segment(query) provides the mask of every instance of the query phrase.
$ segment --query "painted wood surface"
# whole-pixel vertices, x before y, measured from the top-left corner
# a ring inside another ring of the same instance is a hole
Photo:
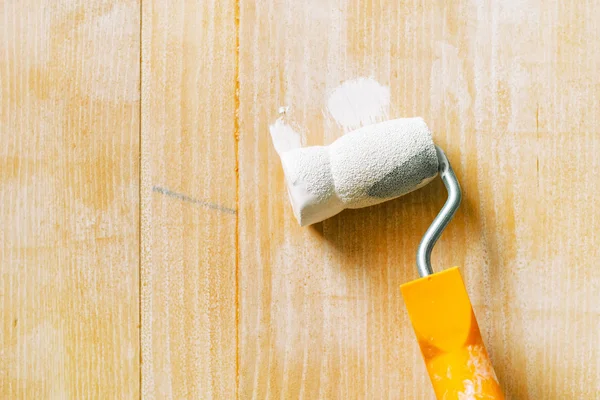
[[[0,393],[1,399],[136,398],[139,392],[139,142],[140,5],[138,1],[73,1],[67,2],[1,1],[0,6]]]
[[[375,119],[423,116],[433,130],[435,142],[445,149],[463,186],[464,198],[461,209],[433,252],[434,269],[460,264],[488,350],[509,399],[592,399],[600,397],[600,278],[597,265],[600,222],[596,195],[600,182],[600,132],[597,115],[600,108],[600,7],[590,2],[461,0],[454,2],[188,0],[112,2],[62,2],[38,8],[35,2],[3,2],[0,6],[0,262],[1,267],[0,398],[180,398],[429,399],[433,396],[399,290],[399,284],[416,278],[415,251],[421,236],[445,200],[445,189],[439,180],[402,198],[367,209],[351,210],[312,227],[300,228],[292,216],[277,155],[270,141],[269,128],[278,119],[301,134],[304,145],[329,144],[348,128],[327,105],[342,83],[366,76],[389,90],[389,99]]]

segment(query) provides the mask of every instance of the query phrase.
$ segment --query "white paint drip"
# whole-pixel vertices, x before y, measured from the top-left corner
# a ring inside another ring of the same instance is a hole
[[[346,132],[387,119],[389,113],[390,97],[390,88],[382,85],[374,79],[361,77],[357,79],[347,81],[337,88],[333,90],[329,96],[327,103],[327,108],[330,114],[333,118]]]
[[[280,155],[285,152],[302,147],[301,139],[301,135],[297,132],[289,125],[285,123],[283,117],[279,117],[269,128],[273,144],[278,154]],[[279,113],[283,113],[287,112],[287,108],[281,107]]]

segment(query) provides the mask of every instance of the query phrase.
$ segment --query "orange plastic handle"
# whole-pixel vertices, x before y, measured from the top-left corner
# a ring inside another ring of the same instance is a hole
[[[406,305],[437,399],[504,399],[503,395],[481,336],[466,289],[458,268],[454,267],[400,286]]]

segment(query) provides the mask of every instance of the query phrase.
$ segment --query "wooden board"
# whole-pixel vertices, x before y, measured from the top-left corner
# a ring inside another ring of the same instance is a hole
[[[2,399],[137,398],[139,391],[139,220],[139,52],[140,34],[139,1],[72,1],[68,2],[4,1],[0,3],[0,393]]]
[[[440,180],[402,198],[367,209],[347,211],[313,227],[300,228],[292,215],[278,158],[269,138],[269,126],[279,119],[300,134],[304,145],[329,144],[349,128],[327,105],[345,82],[373,81],[390,97],[373,120],[422,115],[449,157],[464,189],[462,207],[434,250],[434,269],[460,264],[496,372],[509,399],[600,399],[600,272],[597,267],[600,222],[596,194],[600,184],[599,69],[600,8],[590,2],[461,0],[454,2],[200,0],[126,2],[114,1],[36,6],[35,2],[4,2],[0,7],[0,264],[0,304],[3,324],[0,339],[0,398],[178,398],[431,399],[433,395],[399,291],[399,284],[416,278],[415,253],[420,238],[446,198]],[[354,119],[365,110],[355,106]]]
[[[148,1],[143,3],[142,80],[142,229],[141,298],[142,326],[142,397],[159,399],[204,398],[233,399],[236,391],[236,154],[234,138],[236,122],[235,73],[236,36],[234,2],[213,1]]]
[[[464,204],[433,253],[435,269],[460,264],[498,375],[509,399],[599,398],[600,372],[598,361],[600,342],[600,275],[596,267],[598,215],[595,193],[600,182],[597,153],[600,143],[597,112],[600,108],[600,85],[595,73],[600,55],[597,44],[600,10],[583,3],[527,2],[370,2],[329,0],[297,2],[242,1],[240,41],[240,285],[241,289],[240,390],[241,398],[433,398],[397,286],[416,277],[415,253],[420,237],[446,198],[440,181],[405,197],[370,209],[347,211],[310,229],[298,227],[287,200],[281,169],[268,132],[282,106],[286,123],[302,134],[305,145],[329,144],[342,134],[328,109],[328,98],[344,81],[369,76],[391,89],[388,118],[423,116],[453,164],[464,189]]]

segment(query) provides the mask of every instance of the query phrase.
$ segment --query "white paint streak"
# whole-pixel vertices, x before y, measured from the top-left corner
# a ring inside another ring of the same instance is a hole
[[[346,132],[387,119],[389,113],[390,97],[390,88],[382,85],[372,78],[366,78],[362,77],[357,79],[347,81],[330,93],[327,103],[327,108],[330,114],[333,118]]]
[[[285,152],[302,146],[301,139],[301,135],[285,122],[281,116],[269,128],[273,144],[278,154],[280,155]],[[284,110],[285,113],[288,110]]]

